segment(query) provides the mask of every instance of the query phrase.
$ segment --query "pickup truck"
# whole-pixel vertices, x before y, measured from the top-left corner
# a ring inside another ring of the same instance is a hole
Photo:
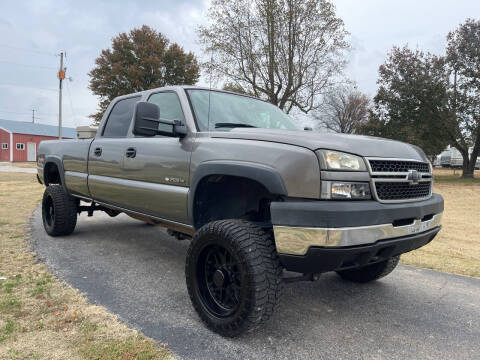
[[[284,283],[300,280],[316,280],[321,272],[335,271],[344,280],[363,283],[378,279],[390,273],[398,265],[400,254],[422,247],[432,240],[440,230],[444,203],[441,196],[433,193],[432,167],[421,148],[406,143],[371,137],[317,132],[301,129],[284,113],[272,104],[245,95],[191,86],[171,86],[118,97],[111,102],[102,119],[94,138],[42,142],[39,147],[38,180],[46,186],[42,204],[43,225],[50,236],[66,236],[74,231],[78,214],[84,211],[91,215],[96,211],[103,211],[112,216],[124,213],[136,219],[166,228],[169,234],[179,239],[190,239],[185,268],[187,289],[194,307],[207,327],[224,336],[233,337],[256,328],[271,316],[279,302]]]

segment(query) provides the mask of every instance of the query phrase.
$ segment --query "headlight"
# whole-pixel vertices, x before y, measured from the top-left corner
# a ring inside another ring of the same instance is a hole
[[[321,199],[343,199],[362,200],[371,199],[371,193],[369,183],[364,183],[332,181],[322,181]]]
[[[366,171],[365,163],[361,157],[353,155],[346,153],[328,150],[321,150],[320,153],[328,170],[333,170],[356,171]]]

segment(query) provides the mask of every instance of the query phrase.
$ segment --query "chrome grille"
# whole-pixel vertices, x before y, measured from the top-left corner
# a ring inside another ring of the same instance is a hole
[[[371,181],[374,197],[381,202],[404,202],[422,200],[429,198],[432,193],[432,175],[429,163],[425,162],[403,159],[368,158],[368,166],[372,180]]]

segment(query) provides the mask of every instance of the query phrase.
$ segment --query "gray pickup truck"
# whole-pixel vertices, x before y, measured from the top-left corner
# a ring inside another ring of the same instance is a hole
[[[39,145],[38,178],[46,187],[41,208],[45,231],[52,236],[66,236],[74,231],[78,214],[84,211],[91,215],[98,210],[113,216],[123,213],[140,220],[167,228],[170,235],[191,241],[186,257],[186,283],[193,306],[209,328],[223,335],[232,337],[257,327],[271,316],[281,297],[284,282],[317,279],[319,273],[335,271],[341,278],[356,282],[366,282],[378,279],[390,273],[398,263],[401,254],[428,244],[440,230],[443,207],[443,197],[432,193],[432,168],[421,148],[404,143],[378,138],[302,131],[277,107],[257,99],[233,93],[189,86],[171,86],[115,98],[106,111],[94,138],[43,142]],[[288,273],[284,279],[283,269],[300,274]]]

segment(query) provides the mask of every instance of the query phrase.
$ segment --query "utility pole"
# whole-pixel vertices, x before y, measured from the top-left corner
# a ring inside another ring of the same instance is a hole
[[[35,110],[33,108],[32,111],[32,123],[34,123],[35,119],[34,114]]]
[[[65,71],[66,69],[64,68],[63,63],[64,52],[62,51],[60,54],[60,67],[58,72],[59,86],[59,119],[58,138],[62,140],[62,82],[65,78]]]

